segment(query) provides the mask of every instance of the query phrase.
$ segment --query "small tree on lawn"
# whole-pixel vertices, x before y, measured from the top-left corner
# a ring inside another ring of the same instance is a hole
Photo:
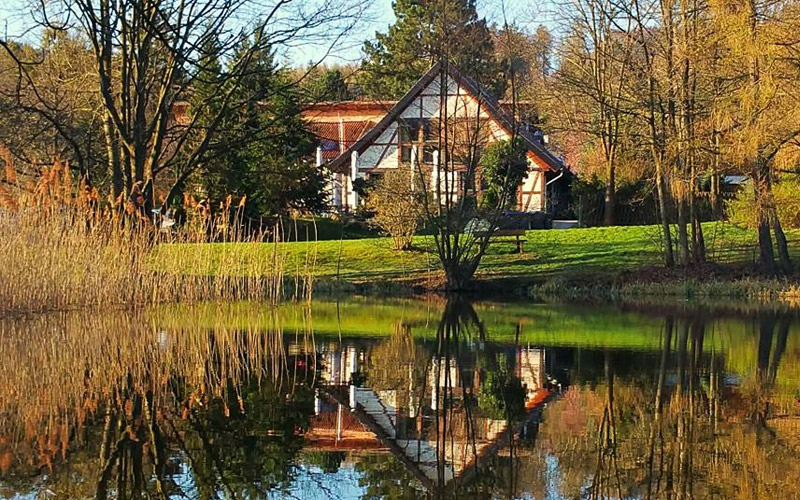
[[[446,278],[445,288],[449,291],[462,291],[471,288],[473,278],[505,211],[514,201],[522,178],[516,174],[516,161],[499,160],[505,154],[499,154],[495,171],[497,175],[492,175],[494,190],[492,204],[481,203],[477,195],[480,191],[477,181],[482,174],[481,154],[494,144],[490,121],[486,113],[492,99],[470,77],[451,67],[447,59],[443,57],[438,78],[438,97],[442,107],[437,118],[431,125],[431,142],[438,154],[435,168],[429,169],[420,158],[424,158],[424,145],[419,145],[414,164],[414,173],[425,186],[430,186],[431,196],[422,197],[421,208],[426,226],[431,230],[437,254]],[[509,129],[509,144],[521,145],[516,113],[512,111]],[[470,105],[464,98],[466,85],[471,88]]]
[[[387,171],[377,182],[367,198],[367,208],[374,213],[373,222],[391,236],[396,250],[408,250],[411,246],[413,237],[419,225],[421,214],[419,209],[424,190],[422,186],[415,186],[411,168],[401,166],[395,170]]]

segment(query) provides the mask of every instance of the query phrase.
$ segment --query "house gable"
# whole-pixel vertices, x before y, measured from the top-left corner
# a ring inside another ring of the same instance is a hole
[[[345,149],[342,154],[328,163],[326,167],[335,172],[347,172],[350,168],[350,159],[353,153],[359,153],[360,170],[370,170],[396,167],[401,156],[398,151],[399,141],[399,124],[412,119],[435,119],[439,117],[442,108],[446,109],[448,116],[486,119],[493,141],[510,138],[514,129],[513,119],[505,112],[498,101],[450,64],[437,63],[372,127],[360,138]],[[563,167],[562,162],[551,153],[526,129],[519,129],[517,133],[525,143],[532,166],[540,169],[557,171]],[[443,79],[448,86],[445,106],[441,105],[440,83]]]

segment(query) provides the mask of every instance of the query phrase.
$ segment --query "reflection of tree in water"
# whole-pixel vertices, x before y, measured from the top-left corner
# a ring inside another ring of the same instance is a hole
[[[4,404],[0,416],[0,436],[13,447],[17,460],[5,464],[2,479],[17,491],[34,491],[39,470],[48,471],[47,488],[63,498],[164,498],[175,495],[197,498],[263,498],[268,490],[287,485],[292,478],[292,462],[302,443],[296,436],[306,429],[314,395],[310,385],[314,362],[289,355],[279,335],[269,331],[254,331],[189,329],[169,334],[152,330],[130,317],[118,316],[106,323],[43,323],[40,344],[2,344],[2,351],[21,366],[41,366],[39,373],[28,376],[17,373],[2,390],[30,394],[41,404]],[[75,379],[76,366],[86,366],[81,378]],[[56,346],[60,350],[57,358],[48,353]],[[109,339],[106,332],[120,332]],[[6,457],[2,443],[0,455]]]
[[[220,491],[228,498],[263,498],[274,488],[289,485],[294,475],[293,461],[303,443],[296,436],[306,429],[313,406],[313,392],[308,386],[283,384],[273,380],[235,384],[232,380],[242,380],[232,373],[226,389],[217,396],[190,389],[183,398],[176,392],[172,401],[154,409],[152,393],[141,395],[133,391],[124,391],[130,396],[120,405],[109,405],[101,454],[105,464],[98,483],[96,499],[107,498],[110,490],[121,499],[129,494],[136,499],[146,492],[162,495],[181,494],[200,499],[217,498]],[[180,471],[169,464],[187,463],[193,486],[189,491],[175,480]]]
[[[397,391],[397,406],[406,408],[415,407],[417,414],[421,411],[423,392],[425,388],[425,378],[431,357],[426,348],[414,339],[410,326],[401,322],[394,324],[392,334],[372,349],[367,370],[367,380],[370,387],[377,391]]]
[[[665,319],[660,351],[653,370],[642,369],[642,374],[621,378],[612,374],[620,357],[604,356],[604,377],[569,387],[563,398],[548,407],[540,436],[541,450],[523,467],[532,483],[529,489],[542,495],[554,489],[566,497],[670,499],[697,498],[784,498],[787,491],[796,491],[794,480],[800,472],[796,459],[800,447],[793,448],[769,431],[766,423],[785,418],[772,412],[773,391],[778,365],[787,345],[788,320],[761,321],[749,349],[757,365],[752,377],[747,375],[736,385],[725,384],[725,358],[716,350],[714,338],[718,333],[702,315]]]
[[[431,497],[450,497],[461,493],[470,497],[495,496],[502,490],[500,481],[514,481],[498,472],[508,467],[493,456],[502,448],[513,454],[511,435],[516,432],[516,425],[525,415],[526,391],[514,370],[516,346],[501,348],[487,339],[487,333],[473,306],[461,297],[448,299],[437,329],[436,340],[427,345],[414,340],[409,327],[401,324],[395,327],[393,334],[371,352],[366,383],[371,390],[392,392],[386,396],[399,403],[398,438],[392,433],[382,439],[393,455],[361,457],[355,467],[363,474],[360,483],[366,490],[366,498],[415,498],[420,495]]]

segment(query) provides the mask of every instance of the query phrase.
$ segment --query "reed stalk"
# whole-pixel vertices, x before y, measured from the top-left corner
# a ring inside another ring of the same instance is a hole
[[[157,230],[152,222],[130,204],[118,200],[102,200],[97,191],[71,180],[68,165],[57,162],[49,169],[45,169],[40,178],[25,185],[0,183],[0,254],[5,259],[0,269],[0,313],[55,311],[103,306],[140,306],[154,303],[217,300],[258,300],[276,304],[287,298],[310,298],[315,256],[309,255],[295,271],[294,279],[286,279],[287,253],[281,243],[284,231],[280,225],[247,231],[242,222],[243,201],[232,207],[230,196],[214,217],[208,208],[188,197],[184,201],[190,219],[182,228],[167,233]],[[256,259],[243,259],[241,254],[253,252],[261,244],[271,244],[270,262],[266,264]],[[192,252],[155,252],[159,245],[198,244]]]

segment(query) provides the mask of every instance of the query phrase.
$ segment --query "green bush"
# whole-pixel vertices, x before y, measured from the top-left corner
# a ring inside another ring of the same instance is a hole
[[[800,176],[794,175],[790,177],[786,175],[773,185],[773,194],[780,222],[784,228],[800,228]],[[737,226],[755,229],[757,224],[753,183],[748,182],[735,196],[726,202],[726,214],[730,222]]]
[[[484,184],[483,205],[489,208],[496,208],[501,201],[510,206],[514,204],[515,198],[514,193],[527,174],[528,166],[526,152],[519,137],[514,140],[502,140],[489,145],[481,157],[481,172]]]

